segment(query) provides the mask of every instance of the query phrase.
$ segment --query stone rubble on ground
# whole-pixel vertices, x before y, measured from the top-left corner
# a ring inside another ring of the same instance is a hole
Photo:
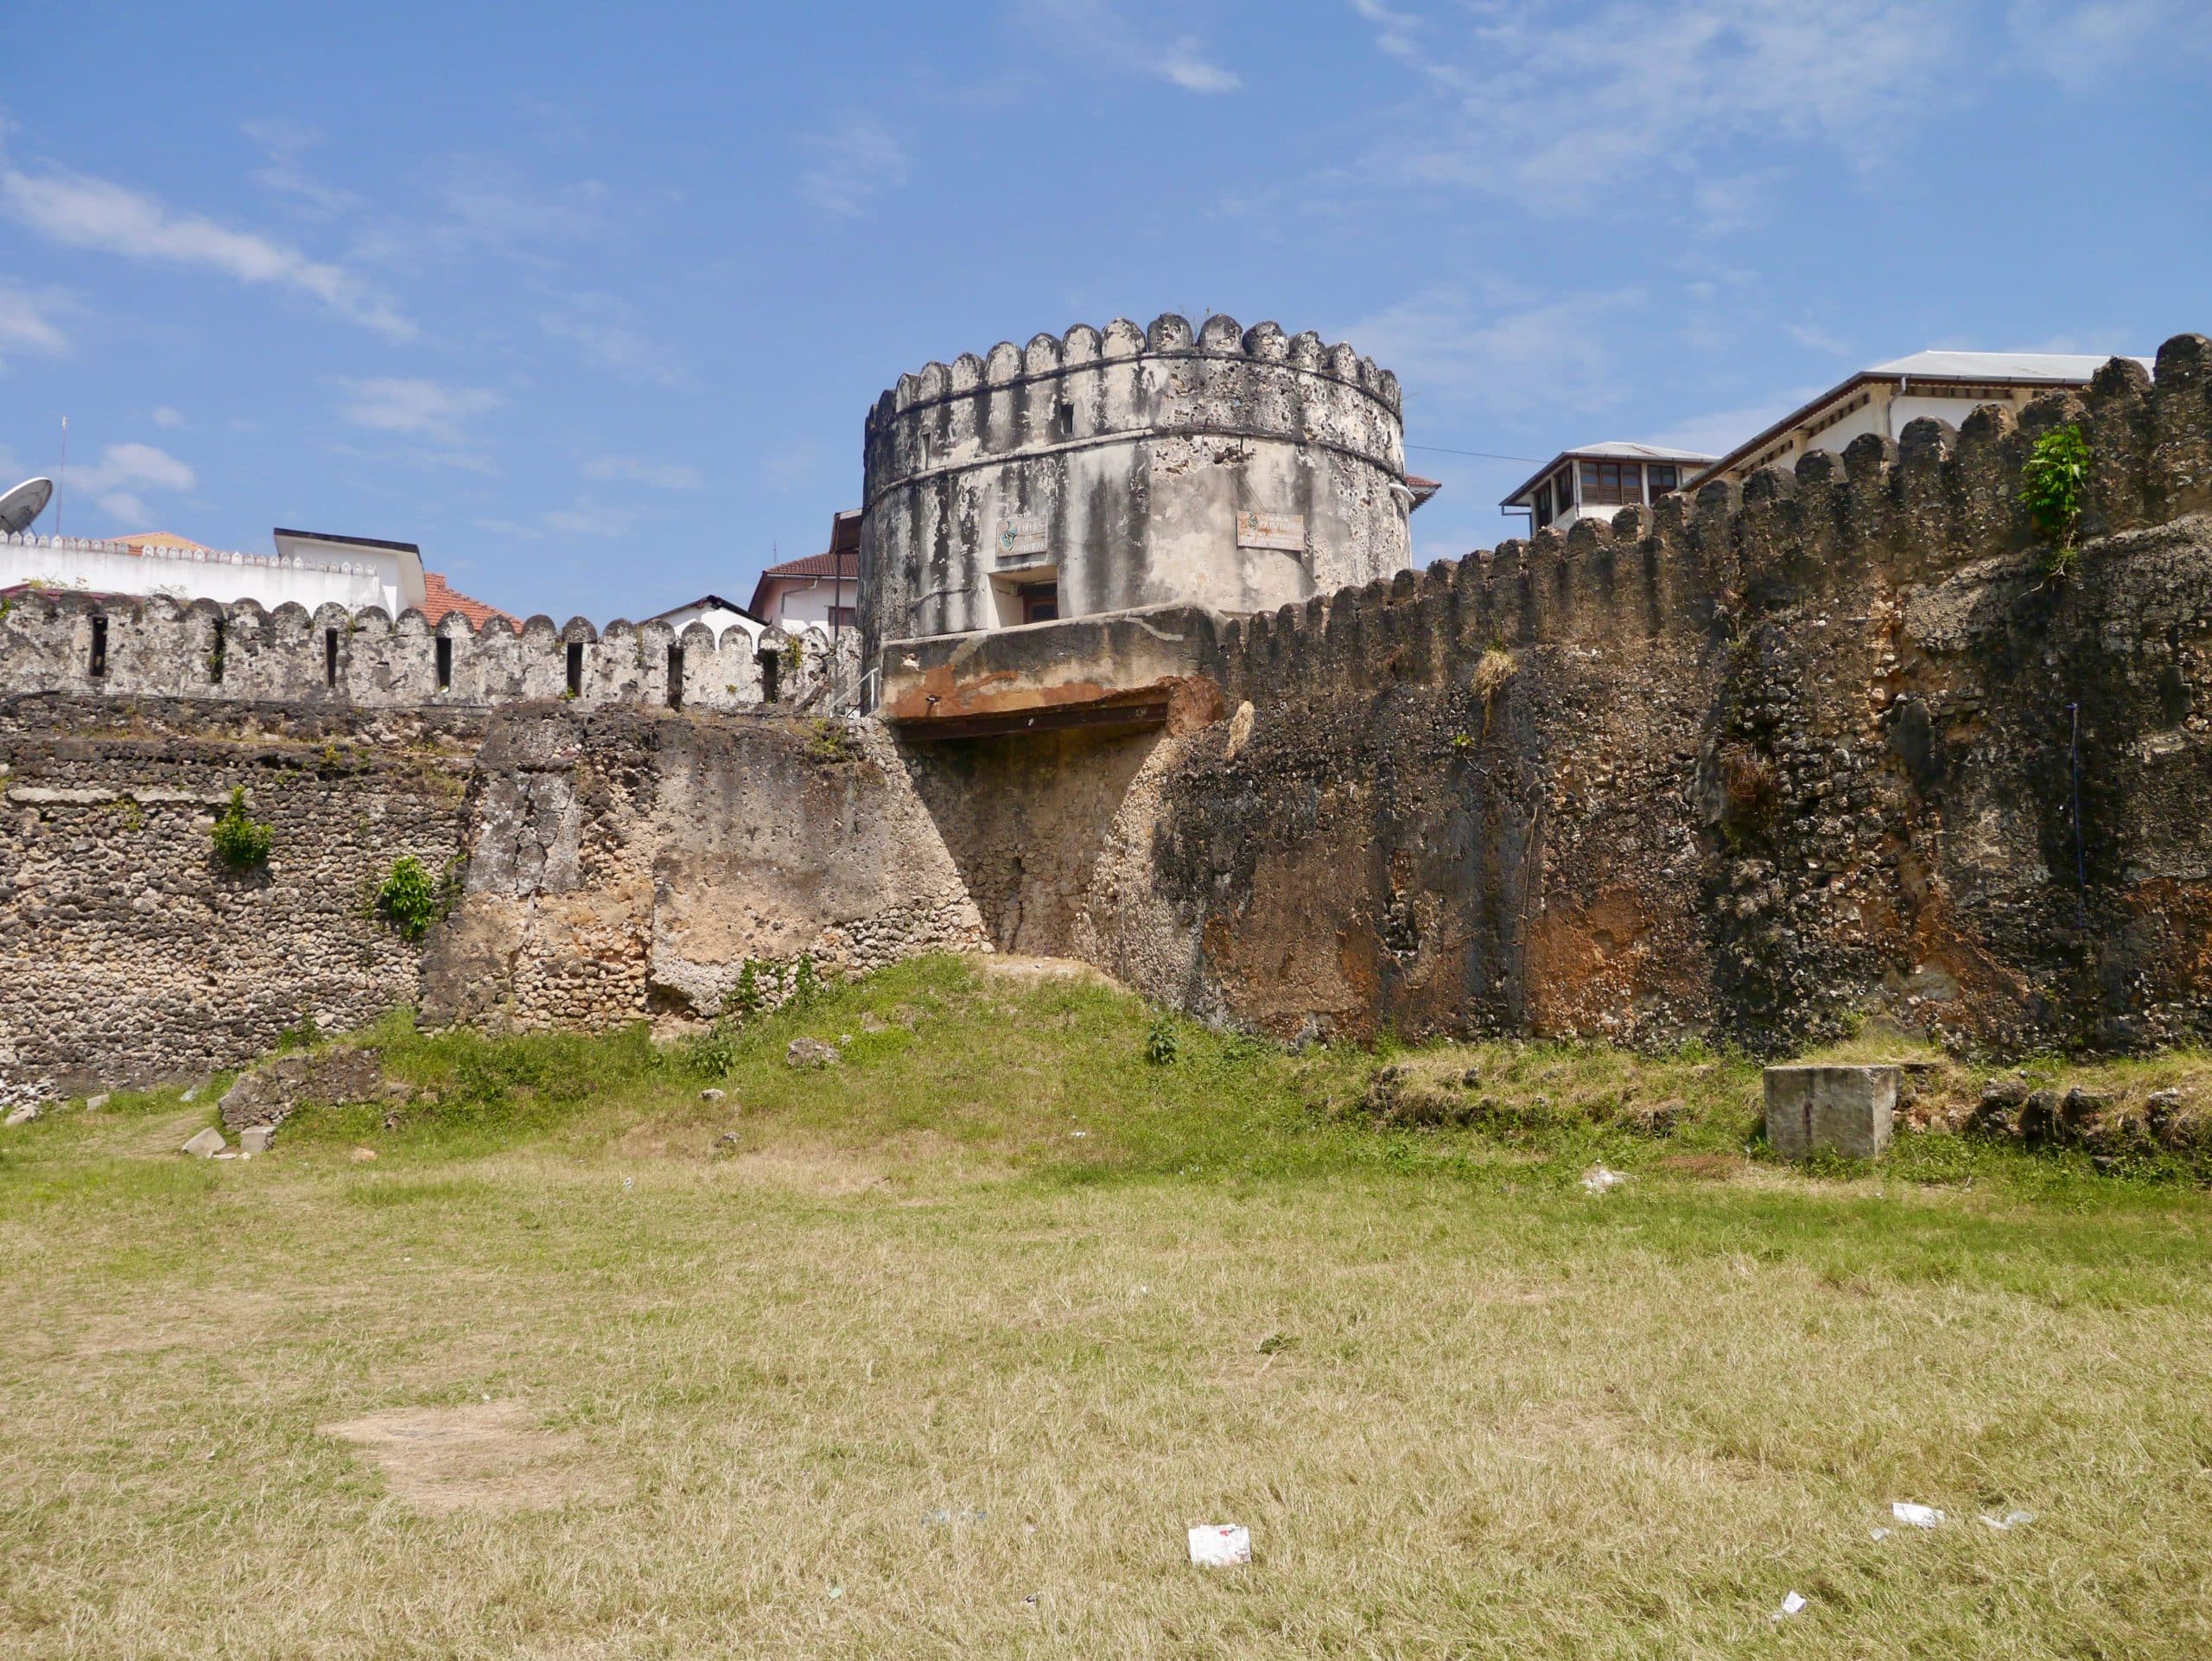
[[[111,1093],[103,1091],[89,1097],[85,1104],[87,1111],[95,1111],[106,1108],[111,1098]]]
[[[204,1158],[212,1156],[226,1149],[228,1144],[220,1131],[211,1126],[200,1130],[183,1145],[181,1150],[187,1154]]]
[[[41,1117],[41,1107],[35,1104],[26,1104],[10,1111],[5,1121],[6,1125],[10,1128],[29,1123]]]
[[[242,1150],[248,1155],[268,1152],[273,1144],[276,1127],[270,1125],[254,1125],[241,1130],[239,1140]]]
[[[814,1039],[802,1037],[793,1039],[787,1047],[785,1060],[788,1066],[795,1069],[822,1068],[835,1065],[841,1060],[840,1053],[836,1047]]]

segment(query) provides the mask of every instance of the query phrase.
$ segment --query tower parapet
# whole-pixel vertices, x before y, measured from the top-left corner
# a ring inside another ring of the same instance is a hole
[[[1171,314],[1143,329],[1128,320],[1071,330],[927,366],[883,393],[867,420],[861,595],[868,645],[1179,602],[1249,614],[1406,568],[1410,550],[1400,395],[1395,377],[1346,346],[1215,315],[1198,330]]]

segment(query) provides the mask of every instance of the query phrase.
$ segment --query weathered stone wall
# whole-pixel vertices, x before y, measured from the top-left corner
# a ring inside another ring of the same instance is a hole
[[[304,1022],[343,1031],[410,1004],[434,1023],[600,1027],[644,1018],[715,1014],[752,960],[761,994],[772,1002],[806,953],[824,975],[865,971],[918,950],[984,945],[984,928],[889,741],[872,725],[764,713],[717,716],[548,702],[485,710],[365,710],[45,696],[0,702],[0,1098],[202,1074],[249,1060]],[[403,854],[437,873],[466,860],[462,903],[417,946],[372,914],[373,889]],[[234,873],[214,858],[210,829],[234,786],[275,836],[266,868]]]
[[[826,973],[858,973],[922,950],[982,945],[982,922],[918,799],[898,751],[872,724],[762,715],[685,717],[620,710],[579,713],[559,710],[507,712],[494,723],[470,787],[466,899],[435,938],[424,978],[427,1019],[518,1027],[603,1027],[663,1013],[705,1017],[719,1012],[751,960],[772,990],[806,954]]]
[[[89,697],[164,697],[342,709],[472,708],[558,698],[579,704],[728,710],[769,703],[806,707],[834,678],[855,679],[856,641],[839,665],[828,634],[815,626],[793,637],[771,627],[758,640],[734,625],[720,634],[696,622],[677,633],[664,624],[613,621],[602,632],[582,618],[557,627],[546,616],[532,617],[518,629],[496,617],[478,632],[457,612],[432,626],[411,608],[394,620],[380,609],[283,605],[270,612],[251,601],[182,603],[165,596],[107,596],[51,589],[0,601],[0,696],[63,692]],[[775,659],[775,686],[767,686],[761,658]]]
[[[996,627],[1021,618],[1003,614],[994,581],[1056,580],[1063,618],[1179,602],[1247,613],[1403,569],[1410,557],[1400,399],[1396,379],[1345,346],[1215,316],[1195,333],[1182,317],[1161,316],[1147,331],[1123,319],[1101,331],[1085,326],[925,368],[883,394],[866,424],[861,606],[870,654],[887,640]],[[1239,545],[1238,514],[1302,516],[1302,550]]]
[[[1930,421],[1750,481],[1520,544],[1224,629],[1228,701],[1249,700],[1251,717],[1164,741],[1142,769],[1109,836],[1080,923],[1089,954],[1161,996],[1276,1033],[1512,1030],[1651,1040],[1703,1030],[1764,1046],[1832,1030],[1868,1013],[1996,1048],[2074,1041],[2124,1047],[2212,1032],[2212,448],[2206,342],[2185,335],[2161,352],[2155,388],[2133,364],[2112,365],[2084,395],[2039,399],[2019,422],[1984,410],[1956,434]],[[2096,455],[2078,570],[2053,581],[2018,497],[2031,435],[2069,418],[2082,423]]]
[[[330,1031],[357,1026],[416,997],[418,951],[366,913],[373,887],[403,854],[439,872],[458,850],[464,785],[482,722],[467,712],[387,712],[373,716],[145,699],[133,703],[58,697],[0,700],[0,1096],[200,1073],[252,1056],[307,1021]],[[210,827],[234,786],[245,789],[253,817],[274,829],[266,868],[234,873],[213,857]]]

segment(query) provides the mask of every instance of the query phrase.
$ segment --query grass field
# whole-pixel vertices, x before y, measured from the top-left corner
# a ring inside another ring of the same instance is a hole
[[[2172,1170],[2099,1176],[2084,1161],[1910,1136],[1881,1173],[1787,1170],[1756,1150],[1757,1068],[1731,1058],[1481,1045],[1415,1062],[1478,1069],[1496,1110],[1472,1130],[1380,1129],[1352,1109],[1384,1055],[1281,1051],[1171,1022],[1109,988],[938,960],[907,965],[720,1042],[656,1050],[643,1038],[376,1036],[415,1103],[297,1117],[264,1158],[201,1162],[173,1151],[211,1112],[159,1091],[0,1134],[0,1651],[10,1656],[2202,1657],[2212,1645],[2212,1208]],[[1184,1530],[1203,1521],[1249,1525],[1255,1560],[1223,1571],[1189,1566]],[[791,1036],[852,1041],[826,1072],[785,1066]],[[2204,1066],[2181,1056],[2099,1074],[2134,1086]],[[1942,1528],[1898,1526],[1892,1500],[1941,1506]],[[1595,1196],[1580,1181],[1600,1160],[1632,1180]]]

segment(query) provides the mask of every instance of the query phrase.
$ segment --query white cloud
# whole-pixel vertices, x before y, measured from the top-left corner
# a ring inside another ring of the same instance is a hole
[[[760,470],[771,488],[788,493],[813,477],[821,457],[820,446],[804,439],[792,441],[765,454],[760,460]]]
[[[631,380],[668,386],[678,385],[684,379],[682,368],[638,326],[636,308],[613,296],[585,292],[568,296],[557,309],[541,314],[538,324],[549,334],[579,346],[588,361]]]
[[[1849,355],[1849,346],[1831,332],[1813,323],[1785,325],[1785,333],[1796,342],[1809,349],[1839,356]]]
[[[1204,93],[1217,93],[1236,91],[1243,84],[1239,75],[1205,60],[1202,44],[1196,37],[1184,36],[1172,43],[1159,60],[1158,72],[1166,80],[1186,90]]]
[[[1478,8],[1450,33],[1402,11],[1358,3],[1384,50],[1407,59],[1415,28],[1427,30],[1416,61],[1445,97],[1446,110],[1418,111],[1427,140],[1395,143],[1376,162],[1423,183],[1452,182],[1508,194],[1539,212],[1613,211],[1625,180],[1639,193],[1654,194],[1656,169],[1704,179],[1722,147],[1741,141],[1821,143],[1849,163],[1873,158],[1941,85],[1961,32],[1957,13],[1904,0],[1838,0],[1817,8],[1790,0],[1671,0],[1657,6],[1613,3],[1592,11],[1557,0],[1520,0]],[[1743,181],[1714,181],[1707,214],[1735,207]]]
[[[56,318],[68,307],[59,296],[37,293],[0,281],[0,370],[5,370],[7,353],[11,351],[29,351],[50,357],[67,352],[69,343]]]
[[[308,218],[327,220],[359,207],[359,198],[352,193],[321,183],[305,169],[304,153],[323,143],[323,135],[316,129],[283,118],[241,123],[241,131],[263,149],[264,162],[248,175],[252,181],[265,189],[290,200]]]
[[[841,217],[857,217],[865,213],[877,193],[905,185],[910,171],[906,145],[886,128],[867,118],[855,118],[830,133],[812,136],[803,142],[812,162],[799,175],[800,192],[820,210]]]
[[[341,266],[310,259],[298,251],[260,234],[226,227],[196,214],[175,213],[153,198],[111,181],[72,173],[56,171],[35,177],[11,169],[0,171],[0,208],[52,241],[103,252],[215,270],[247,283],[276,284],[309,296],[340,315],[396,339],[410,338],[416,330],[385,299]]]
[[[581,497],[569,508],[550,510],[540,515],[540,523],[546,531],[561,535],[582,537],[606,537],[624,535],[634,525],[636,515],[626,509],[604,507]]]
[[[1544,300],[1507,283],[1437,285],[1349,325],[1340,334],[1376,360],[1392,366],[1411,394],[1427,408],[1545,409],[1594,411],[1618,403],[1623,389],[1604,338],[1606,318],[1642,306],[1643,295],[1634,289],[1586,292]]]
[[[1168,26],[1164,21],[1187,8],[1153,5],[1135,20],[1111,0],[1019,0],[1013,11],[1017,22],[1067,58],[1095,69],[1159,80],[1200,95],[1234,92],[1243,86],[1241,75],[1213,61],[1200,37],[1188,32],[1174,35],[1163,47],[1155,42]]]
[[[1646,442],[1718,456],[1726,454],[1815,398],[1821,389],[1806,386],[1782,399],[1691,417],[1661,432],[1649,436]]]
[[[630,482],[664,490],[689,490],[700,488],[704,480],[697,468],[690,466],[606,455],[588,461],[582,471],[588,479]]]
[[[182,413],[171,406],[162,405],[155,408],[151,412],[151,418],[156,425],[167,429],[181,429],[189,424]]]
[[[2212,54],[2212,15],[2196,0],[2015,0],[2006,18],[2015,50],[2031,67],[2075,91],[2089,87],[2123,67],[2139,62],[2152,54],[2167,65]]]
[[[497,393],[483,389],[449,387],[426,379],[388,378],[340,380],[346,393],[340,406],[340,414],[353,424],[372,430],[425,438],[436,442],[456,445],[467,442],[467,422],[500,405],[504,401]]]
[[[190,491],[196,486],[196,474],[188,464],[156,448],[136,442],[106,447],[98,461],[68,470],[64,485],[70,493],[87,493],[111,519],[149,529],[152,516],[141,492],[176,493]]]

